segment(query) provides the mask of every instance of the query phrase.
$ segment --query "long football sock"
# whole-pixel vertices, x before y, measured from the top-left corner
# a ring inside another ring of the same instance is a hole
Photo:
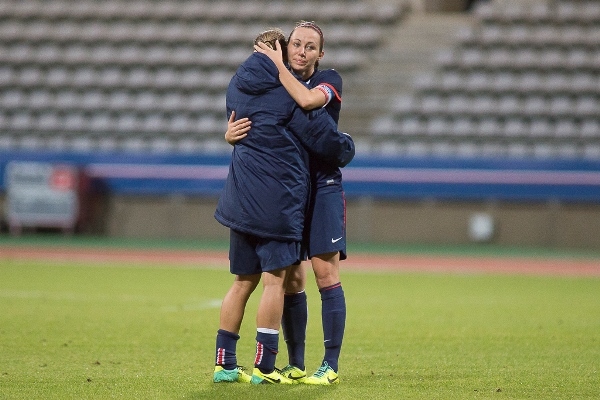
[[[346,317],[346,308],[344,292],[340,282],[325,288],[320,289],[322,304],[322,318],[325,352],[324,359],[334,371],[338,372],[338,364],[344,333]]]
[[[282,322],[283,335],[288,350],[289,364],[304,370],[305,345],[307,321],[308,320],[307,299],[306,293],[303,290],[302,292],[291,294],[286,294],[284,298],[284,306]]]
[[[231,370],[237,367],[236,349],[237,341],[239,340],[240,336],[234,333],[225,330],[219,329],[217,333],[216,344],[216,358],[215,365],[221,365],[224,369]]]
[[[255,367],[259,368],[264,373],[271,373],[275,368],[276,357],[278,352],[279,332],[276,330],[265,328],[258,328],[257,331],[256,342],[257,340],[256,346]]]

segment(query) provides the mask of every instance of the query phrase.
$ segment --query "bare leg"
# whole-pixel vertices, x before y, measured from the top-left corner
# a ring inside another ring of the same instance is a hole
[[[220,315],[220,328],[233,333],[238,334],[240,329],[244,314],[246,304],[250,296],[257,286],[261,278],[259,273],[254,275],[236,275],[234,282],[225,297],[222,303]]]
[[[263,293],[259,305],[257,317],[257,327],[279,330],[280,325],[283,312],[283,307],[287,268],[262,273],[263,285]]]
[[[286,281],[286,285],[285,294],[291,294],[298,293],[304,291],[306,286],[306,270],[308,262],[304,261],[297,265],[292,265],[288,270],[288,275]]]
[[[339,267],[339,251],[334,253],[328,253],[314,256],[311,260],[316,282],[319,289],[325,288],[340,282]]]

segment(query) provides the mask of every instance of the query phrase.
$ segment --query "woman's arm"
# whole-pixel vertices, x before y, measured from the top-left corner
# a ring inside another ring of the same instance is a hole
[[[251,121],[247,118],[242,118],[238,120],[234,121],[235,115],[235,111],[232,111],[227,126],[227,130],[225,134],[225,139],[230,145],[234,145],[240,140],[247,136],[247,132],[251,129]]]
[[[278,41],[276,44],[276,50],[272,49],[260,41],[259,44],[254,46],[255,50],[268,56],[275,64],[278,70],[281,83],[300,107],[306,110],[310,110],[324,106],[327,100],[325,95],[320,89],[309,89],[305,86],[288,70],[283,61],[281,48]]]

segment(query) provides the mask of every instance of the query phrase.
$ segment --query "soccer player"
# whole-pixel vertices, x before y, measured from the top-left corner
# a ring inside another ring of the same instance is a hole
[[[306,274],[304,264],[293,266],[290,270],[286,291],[282,324],[290,362],[282,371],[286,377],[309,384],[326,385],[339,383],[338,362],[345,328],[346,312],[345,297],[339,274],[339,261],[346,258],[345,201],[340,169],[323,162],[316,157],[310,157],[311,182],[312,188],[309,208],[307,234],[309,255],[322,301],[322,318],[325,352],[321,367],[311,376],[307,378],[304,362],[305,343],[307,319],[307,301],[305,292]],[[324,107],[337,124],[341,107],[342,78],[335,70],[318,70],[318,64],[324,55],[324,38],[321,28],[313,22],[300,21],[289,35],[287,53],[279,47],[273,49],[258,42],[254,49],[268,55],[276,64],[282,84],[303,109],[309,110]],[[232,144],[246,136],[251,122],[245,118],[237,121],[230,120],[226,140]],[[288,61],[290,71],[284,61],[285,54]]]
[[[354,157],[354,144],[349,136],[338,131],[335,123],[325,111],[308,113],[299,108],[278,80],[277,66],[265,55],[255,52],[240,66],[231,81],[226,96],[227,110],[231,121],[233,111],[252,120],[252,135],[235,145],[226,183],[215,212],[215,218],[222,224],[230,228],[230,270],[235,276],[234,282],[223,300],[216,342],[216,363],[213,382],[297,383],[280,374],[275,365],[284,300],[286,274],[290,266],[297,263],[303,258],[301,246],[309,189],[308,148],[335,166],[344,166]],[[237,365],[236,346],[247,300],[263,278],[263,290],[257,315],[256,355],[252,377]],[[285,36],[278,30],[270,30],[258,36],[262,42],[279,42],[279,47],[285,46]]]

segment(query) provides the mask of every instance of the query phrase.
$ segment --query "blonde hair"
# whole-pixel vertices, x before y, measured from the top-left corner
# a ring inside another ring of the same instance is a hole
[[[256,46],[260,42],[262,42],[269,46],[272,49],[276,49],[275,42],[279,41],[282,48],[287,46],[287,41],[284,33],[281,29],[277,28],[270,28],[265,31],[261,33],[255,38],[254,43]]]

